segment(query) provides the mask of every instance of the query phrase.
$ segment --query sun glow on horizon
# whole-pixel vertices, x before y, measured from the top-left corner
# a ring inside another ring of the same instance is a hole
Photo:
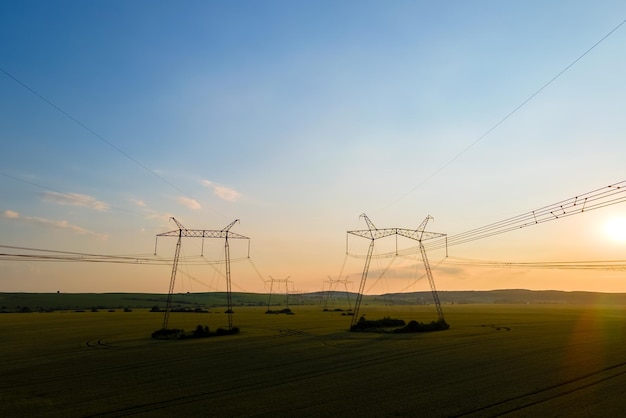
[[[622,242],[626,242],[626,218],[613,218],[606,223],[604,228],[607,235],[614,240]]]

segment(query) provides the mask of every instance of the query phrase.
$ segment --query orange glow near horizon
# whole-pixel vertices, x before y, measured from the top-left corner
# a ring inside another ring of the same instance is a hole
[[[612,239],[616,241],[622,242],[626,242],[626,218],[622,217],[614,218],[606,222],[605,227],[605,233]]]

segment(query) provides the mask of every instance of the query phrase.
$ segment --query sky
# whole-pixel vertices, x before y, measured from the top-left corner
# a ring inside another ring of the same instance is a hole
[[[622,1],[301,1],[25,1],[4,0],[0,4],[0,237],[1,253],[33,254],[29,248],[163,260],[161,265],[46,261],[15,261],[0,257],[0,292],[168,292],[176,238],[160,237],[155,257],[155,235],[177,229],[173,216],[188,229],[220,230],[238,218],[231,231],[251,240],[230,240],[233,291],[266,292],[273,278],[275,287],[298,292],[319,291],[331,287],[329,280],[346,280],[351,291],[358,288],[369,241],[350,237],[346,255],[346,231],[367,228],[362,212],[379,228],[416,229],[429,214],[428,231],[454,235],[626,180],[624,158],[626,154],[626,53],[626,4]],[[476,260],[519,262],[626,260],[626,232],[620,233],[620,219],[626,219],[626,203],[451,247],[428,254],[439,291],[517,288],[626,292],[626,271],[487,268],[471,265]],[[225,290],[224,241],[184,238],[175,292]],[[367,293],[429,290],[423,266],[416,257],[374,258],[365,287]],[[384,253],[396,243],[376,241],[376,254]],[[415,247],[415,242],[398,241],[401,248]]]

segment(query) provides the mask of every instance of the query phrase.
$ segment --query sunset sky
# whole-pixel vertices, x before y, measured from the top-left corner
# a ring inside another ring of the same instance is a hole
[[[290,278],[293,291],[321,291],[329,277],[349,279],[351,290],[357,290],[364,259],[346,255],[346,231],[367,228],[360,214],[365,212],[378,228],[416,228],[429,215],[435,217],[426,230],[454,235],[626,180],[626,3],[622,1],[175,1],[6,1],[0,3],[0,243],[0,253],[27,253],[15,247],[109,255],[153,256],[156,234],[176,229],[172,216],[188,228],[218,230],[240,218],[230,231],[250,237],[250,261],[245,241],[231,241],[233,291],[267,291],[269,278]],[[626,292],[626,271],[484,268],[458,262],[470,260],[517,262],[626,260],[626,233],[616,233],[626,211],[625,203],[448,248],[449,258],[440,250],[428,253],[439,291],[515,288]],[[168,292],[171,265],[0,260],[0,292]],[[203,259],[201,239],[184,239],[176,292],[224,290],[223,264],[223,240],[205,241]],[[366,292],[429,290],[422,266],[409,258],[373,260]],[[157,258],[173,258],[175,238],[159,238]],[[350,237],[350,253],[364,254],[368,241]],[[396,243],[391,242],[377,242],[377,252],[384,252]],[[399,239],[402,248],[416,245]]]

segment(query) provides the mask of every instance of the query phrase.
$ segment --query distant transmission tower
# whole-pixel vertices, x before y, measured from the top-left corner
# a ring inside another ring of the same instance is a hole
[[[339,279],[335,280],[329,274],[329,280],[324,282],[329,284],[329,289],[325,292],[324,297],[324,309],[328,309],[328,306],[333,293],[333,287],[337,292],[337,284],[344,284],[345,292],[348,304],[348,310],[351,312],[352,308],[349,291],[347,285],[353,282],[347,280],[349,276],[347,276],[343,279]]]
[[[292,283],[294,282],[289,280],[291,276],[288,276],[284,279],[274,279],[270,274],[270,291],[268,301],[268,306],[267,310],[268,312],[272,309],[270,308],[271,304],[271,300],[273,292],[273,287],[274,283],[280,283],[284,282],[285,284],[286,309],[287,308],[289,307],[289,298],[288,283]]]
[[[181,247],[182,237],[202,238],[202,254],[203,256],[204,238],[223,238],[225,241],[225,261],[226,269],[227,301],[228,329],[232,330],[232,315],[233,311],[232,306],[231,276],[230,267],[230,257],[229,238],[236,239],[251,239],[242,235],[230,232],[231,227],[240,220],[238,219],[232,222],[221,230],[213,230],[187,229],[173,217],[169,219],[174,221],[179,229],[156,235],[155,248],[155,256],[157,251],[158,237],[178,237],[175,252],[171,275],[169,288],[163,322],[163,329],[167,329],[169,317],[171,309],[174,286]],[[248,258],[249,256],[249,241],[248,242]]]
[[[430,232],[424,231],[429,220],[433,219],[429,214],[416,230],[394,228],[378,229],[368,217],[365,213],[360,215],[367,222],[368,230],[359,230],[347,231],[347,234],[355,235],[361,237],[366,238],[371,240],[368,250],[358,292],[356,298],[354,313],[350,326],[355,326],[359,319],[358,315],[362,299],[366,281],[373,252],[375,240],[393,235],[398,236],[402,236],[413,240],[418,241],[421,254],[428,278],[440,322],[444,320],[443,312],[424,246],[422,241],[442,237],[447,237],[446,234]],[[396,240],[396,254],[397,252],[397,238]]]

